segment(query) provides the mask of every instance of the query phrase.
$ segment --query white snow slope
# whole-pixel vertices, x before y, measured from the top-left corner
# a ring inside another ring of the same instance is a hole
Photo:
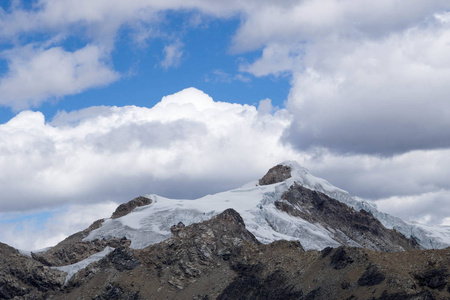
[[[70,278],[80,270],[85,268],[90,264],[98,261],[107,255],[115,249],[113,248],[108,246],[102,251],[94,254],[85,259],[74,264],[69,265],[65,266],[51,267],[54,269],[56,269],[67,273],[65,281],[66,284],[70,279]]]
[[[281,164],[292,167],[292,177],[280,183],[263,186],[259,186],[257,181],[249,183],[240,188],[192,200],[170,199],[155,195],[147,195],[154,203],[137,208],[127,215],[116,219],[106,219],[101,227],[91,232],[84,240],[88,241],[98,239],[115,237],[120,238],[125,237],[131,240],[131,247],[137,250],[171,237],[170,227],[180,222],[188,225],[209,219],[229,208],[235,209],[242,217],[248,230],[254,234],[259,241],[267,243],[282,239],[289,240],[298,240],[305,249],[315,249],[319,250],[329,246],[334,247],[341,246],[338,242],[332,239],[332,234],[319,224],[312,224],[300,218],[291,216],[275,208],[274,202],[280,199],[281,195],[295,182],[307,188],[321,192],[358,210],[364,209],[372,214],[386,227],[390,229],[395,229],[408,237],[414,237],[425,249],[438,248],[444,248],[450,246],[450,227],[437,226],[433,227],[417,224],[408,223],[400,219],[379,211],[375,206],[364,201],[358,200],[345,191],[333,186],[325,180],[311,175],[308,170],[302,167],[297,162],[289,161]]]

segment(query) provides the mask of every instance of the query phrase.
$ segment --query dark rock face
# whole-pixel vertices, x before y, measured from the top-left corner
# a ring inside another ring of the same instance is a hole
[[[129,213],[137,207],[148,205],[152,203],[152,200],[148,198],[141,196],[138,197],[126,203],[119,205],[118,207],[112,215],[111,218],[114,219],[127,215]]]
[[[101,262],[105,264],[111,263],[119,272],[126,271],[130,271],[134,269],[140,265],[140,260],[135,256],[133,251],[129,248],[123,247],[119,247],[121,248],[116,249]]]
[[[256,246],[261,245],[252,234],[246,230],[241,216],[235,210],[229,209],[205,222],[188,226],[181,224],[173,227],[174,237],[141,250],[123,249],[117,249],[97,263],[78,273],[70,281],[64,299],[91,299],[105,294],[106,287],[110,286],[121,287],[115,291],[123,295],[137,295],[138,299],[158,299],[162,298],[177,299],[192,299],[199,296],[215,299],[221,291],[234,276],[230,266],[231,262],[241,257],[243,247],[248,243]],[[212,286],[223,287],[214,293],[210,290]],[[93,290],[90,295],[86,290]],[[100,289],[103,294],[97,294]],[[209,282],[214,282],[213,286]]]
[[[426,286],[432,289],[435,289],[442,290],[445,288],[447,279],[450,275],[447,268],[443,267],[444,268],[436,268],[427,270],[424,272],[415,274],[415,277],[418,281],[420,286]]]
[[[291,167],[287,166],[279,165],[276,166],[271,168],[259,181],[259,185],[268,185],[278,183],[284,181],[289,178],[291,177]]]
[[[332,252],[333,248],[331,247],[327,247],[321,250],[322,258],[324,258],[329,255]]]
[[[73,234],[52,248],[45,252],[41,253],[32,253],[32,257],[43,264],[49,266],[61,266],[73,264],[103,250],[107,246],[115,248],[123,246],[129,246],[131,241],[124,239],[118,239],[114,238],[106,240],[97,240],[90,242],[82,241],[91,231],[100,227],[104,220],[96,220],[90,227],[83,231]]]
[[[63,272],[51,269],[28,257],[22,255],[15,249],[4,244],[0,243],[0,299],[45,299],[45,295],[53,291],[57,291],[64,285],[65,275]]]
[[[92,299],[97,300],[113,300],[117,299],[130,300],[135,300],[142,299],[139,295],[139,291],[135,292],[128,292],[128,293],[123,290],[125,289],[118,285],[109,285],[102,291],[104,292]]]
[[[303,295],[303,292],[292,285],[286,286],[284,283],[288,280],[282,272],[278,271],[273,272],[269,276],[261,278],[258,274],[262,274],[260,265],[253,266],[241,265],[237,265],[234,270],[238,273],[238,277],[229,285],[225,289],[218,297],[217,299],[222,300],[247,299],[272,299],[276,300],[293,299],[301,299]]]
[[[346,251],[344,247],[339,247],[334,253],[331,257],[330,265],[333,266],[334,269],[339,270],[346,268],[346,267],[354,262],[354,260]]]
[[[351,246],[357,246],[348,239],[350,239],[363,247],[374,250],[386,252],[391,252],[416,249],[420,249],[420,246],[413,240],[405,237],[396,231],[387,229],[374,217],[364,210],[358,211],[322,193],[310,190],[294,183],[286,193],[282,195],[282,201],[275,201],[275,206],[280,210],[284,211],[293,216],[299,217],[311,223],[318,223],[334,232],[334,239],[344,245]]]
[[[382,297],[377,298],[377,300],[436,300],[436,298],[427,290],[417,293],[413,294],[399,293],[390,294],[386,291],[385,290],[381,296]]]
[[[377,266],[369,265],[365,272],[362,275],[358,280],[358,282],[357,282],[359,286],[374,286],[379,284],[386,279],[385,275],[381,272]]]

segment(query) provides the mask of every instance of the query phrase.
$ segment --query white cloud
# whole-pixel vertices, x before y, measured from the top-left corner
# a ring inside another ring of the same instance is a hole
[[[341,155],[328,152],[313,154],[305,161],[306,165],[319,176],[325,178],[335,185],[348,190],[351,194],[374,200],[383,199],[395,196],[400,197],[418,195],[444,190],[450,190],[450,183],[446,180],[450,175],[450,169],[441,167],[450,163],[450,150],[440,150],[414,151],[387,158],[386,157],[367,155]],[[434,208],[435,210],[439,210],[438,206]]]
[[[262,76],[273,75],[281,75],[288,72],[292,72],[293,68],[296,68],[297,65],[301,65],[302,61],[302,55],[300,54],[301,48],[297,49],[292,49],[292,47],[287,45],[271,44],[266,46],[263,50],[262,56],[252,63],[250,64],[246,63],[240,65],[239,70],[242,72],[248,72],[258,77]]]
[[[261,100],[259,107],[214,101],[201,91],[191,88],[164,98],[152,108],[131,106],[121,107],[93,107],[78,111],[59,113],[50,123],[46,123],[43,115],[38,112],[24,111],[0,127],[0,187],[4,201],[0,202],[0,209],[5,212],[49,209],[70,203],[87,208],[105,201],[124,202],[136,196],[151,193],[172,197],[191,198],[236,187],[249,181],[258,179],[272,166],[286,159],[295,159],[310,169],[314,174],[325,178],[337,186],[348,190],[353,194],[379,201],[382,209],[402,217],[444,222],[450,213],[442,208],[448,200],[450,170],[441,167],[450,164],[449,150],[414,151],[388,158],[368,155],[340,155],[329,152],[297,152],[278,141],[293,117],[285,110],[274,110],[269,99]],[[34,248],[51,244],[84,226],[71,221],[58,230],[58,223],[74,214],[72,220],[77,220],[75,207],[61,218],[52,217],[47,226],[38,226],[35,221],[28,221],[20,225],[3,223],[0,240],[24,248]],[[28,237],[33,233],[41,237],[30,243]],[[33,226],[42,231],[32,230]]]
[[[2,228],[0,232],[0,241],[18,249],[29,250],[37,250],[56,245],[60,241],[78,231],[84,230],[96,220],[109,217],[116,208],[118,204],[111,202],[96,204],[73,205],[67,208],[62,208],[48,212],[38,213],[31,216],[22,214],[15,214],[13,218],[4,223],[0,223]],[[8,218],[8,214],[4,214],[0,216],[3,219]]]
[[[316,147],[324,147],[336,152],[347,153],[363,153],[387,155],[407,152],[413,150],[446,148],[450,146],[450,136],[446,128],[450,125],[448,116],[450,109],[447,99],[450,89],[447,83],[450,79],[450,27],[435,24],[422,28],[413,28],[378,41],[366,40],[356,43],[352,42],[353,47],[342,47],[334,43],[312,47],[306,55],[305,60],[308,67],[305,72],[295,72],[294,83],[288,99],[289,110],[296,116],[296,120],[285,137],[299,148],[305,150]]]
[[[397,196],[391,197],[377,201],[378,208],[394,215],[407,219],[411,219],[415,221],[427,224],[445,224],[449,218],[450,212],[450,207],[448,204],[448,200],[450,197],[450,190],[438,190],[438,191],[416,195],[399,197]]]
[[[161,62],[161,66],[165,69],[167,69],[171,67],[175,67],[179,66],[180,63],[183,55],[183,43],[182,43],[178,41],[178,42],[173,43],[164,47],[163,51],[165,56],[163,61]]]
[[[1,211],[13,211],[61,205],[68,202],[79,203],[92,203],[108,200],[122,203],[133,195],[156,193],[169,196],[188,197],[202,196],[207,193],[228,189],[258,178],[271,166],[279,162],[296,156],[289,146],[283,146],[279,141],[282,132],[290,122],[290,115],[284,110],[278,111],[274,115],[262,114],[253,106],[216,102],[202,92],[192,88],[164,98],[152,108],[130,106],[124,107],[101,107],[60,114],[50,123],[46,123],[41,113],[28,111],[20,113],[10,121],[0,126],[0,167],[3,171],[0,175],[0,187],[4,200],[0,204]]]
[[[139,47],[145,46],[148,39],[156,36],[164,40],[173,35],[160,26],[166,12],[170,10],[198,11],[217,17],[230,16],[238,11],[236,4],[230,5],[215,1],[181,1],[177,0],[165,1],[137,0],[130,2],[119,0],[40,0],[32,4],[32,8],[26,9],[19,5],[12,5],[8,11],[0,10],[0,42],[5,42],[6,47],[14,47],[3,53],[3,58],[8,61],[9,72],[2,75],[0,85],[0,105],[9,106],[16,110],[25,109],[37,106],[44,102],[52,101],[56,98],[78,93],[90,88],[106,85],[118,79],[119,75],[110,64],[110,55],[114,49],[117,35],[120,29],[127,28],[130,36]],[[176,67],[180,64],[183,54],[183,43],[178,41],[163,47],[164,58],[160,63],[163,68]],[[58,46],[71,37],[79,40],[87,45],[74,51],[65,50]]]
[[[258,1],[251,1],[245,6],[240,7],[245,13],[245,18],[234,39],[234,47],[235,51],[253,50],[266,47],[271,44],[298,45],[298,43],[320,43],[322,39],[331,37],[337,40],[368,38],[381,38],[395,31],[402,31],[426,20],[438,12],[440,13],[449,9],[450,5],[446,0],[423,1],[419,0],[408,1],[404,0],[394,2],[389,0],[374,1],[366,0],[314,0],[310,1],[287,1],[267,2],[258,5]]]
[[[247,13],[234,39],[234,50],[239,51],[262,49],[262,55],[250,64],[241,64],[241,71],[247,71],[256,76],[277,75],[289,72],[293,73],[292,86],[286,105],[295,118],[293,123],[283,139],[302,151],[316,151],[322,148],[341,154],[358,153],[388,156],[418,150],[449,148],[450,137],[445,128],[450,126],[448,115],[450,108],[447,97],[450,91],[448,84],[450,77],[450,26],[446,21],[450,4],[445,1],[398,1],[353,1],[315,0],[299,2],[290,1],[268,4]]]
[[[328,45],[328,50],[319,52],[317,56],[319,60],[329,60],[336,56],[335,51],[344,56],[336,58],[340,60],[347,55],[341,51],[356,46],[361,40],[378,41],[391,36],[393,32],[402,32],[419,24],[425,24],[435,17],[445,24],[446,12],[450,7],[447,0],[422,1],[418,0],[393,2],[389,0],[375,1],[333,0],[293,1],[211,1],[192,0],[188,1],[173,0],[167,1],[138,0],[130,2],[119,0],[100,0],[96,1],[80,0],[39,0],[31,10],[24,10],[17,7],[9,13],[3,12],[0,21],[0,39],[19,45],[21,40],[28,41],[26,37],[35,33],[40,33],[62,41],[73,34],[81,36],[91,44],[103,49],[103,56],[99,58],[98,65],[103,65],[106,57],[113,49],[117,32],[125,26],[135,31],[130,35],[136,37],[137,43],[142,45],[152,34],[163,35],[164,29],[152,30],[163,18],[164,13],[170,10],[178,10],[221,18],[240,16],[243,21],[233,40],[232,48],[236,51],[263,49],[263,55],[252,64],[244,65],[240,69],[259,76],[310,69],[323,73],[316,65],[303,61],[303,55],[310,54]],[[183,54],[182,41],[164,47],[165,57],[161,63],[162,68],[166,68],[178,65]],[[30,104],[37,101],[32,98],[21,105]],[[47,97],[62,96],[50,93]],[[65,52],[66,56],[76,54]],[[335,43],[326,43],[332,39]],[[24,59],[30,61],[31,57]]]
[[[59,47],[45,49],[28,46],[3,52],[3,56],[8,62],[8,72],[0,78],[0,105],[10,106],[17,110],[27,108],[31,106],[35,107],[50,98],[79,93],[90,88],[102,86],[111,83],[119,78],[118,73],[112,70],[105,62],[105,53],[97,46],[89,45],[74,52],[68,52]]]
[[[267,98],[260,101],[258,107],[258,112],[262,114],[271,114],[273,113],[275,109],[272,105],[271,99]]]

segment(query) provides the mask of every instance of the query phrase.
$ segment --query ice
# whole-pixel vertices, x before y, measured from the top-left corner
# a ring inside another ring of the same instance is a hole
[[[72,276],[82,269],[86,268],[89,264],[93,263],[98,261],[107,255],[114,250],[114,248],[107,246],[104,250],[95,254],[94,254],[87,258],[77,263],[65,266],[51,267],[55,269],[68,273],[65,280],[65,284],[69,281]]]
[[[295,161],[288,161],[281,164],[290,166],[293,170],[293,178],[288,179],[307,188],[321,192],[331,197],[348,205],[358,211],[363,209],[370,213],[382,223],[387,229],[395,229],[404,235],[409,238],[414,238],[420,245],[426,249],[442,249],[450,246],[450,227],[446,226],[430,226],[417,223],[406,222],[399,218],[380,211],[377,209],[376,205],[352,196],[347,192],[334,186],[325,180],[314,176],[305,168],[301,166]]]
[[[450,247],[450,227],[433,227],[409,223],[388,214],[378,211],[375,205],[352,196],[347,192],[334,186],[325,180],[314,176],[305,168],[294,161],[288,161],[281,164],[291,167],[292,177],[283,182],[264,186],[259,186],[257,181],[251,182],[237,189],[203,197],[195,200],[171,199],[155,195],[146,195],[153,200],[150,205],[137,208],[127,215],[120,218],[106,220],[101,227],[91,232],[84,240],[91,241],[96,239],[119,238],[125,237],[131,240],[131,248],[140,249],[159,242],[171,237],[170,227],[181,222],[187,225],[207,220],[229,208],[235,209],[242,217],[248,230],[254,234],[257,239],[264,243],[268,243],[282,239],[299,241],[305,249],[322,249],[329,246],[334,247],[341,245],[331,238],[337,232],[331,229],[325,229],[319,224],[312,224],[300,218],[291,216],[276,209],[274,204],[289,187],[295,183],[305,187],[325,194],[352,207],[358,211],[362,209],[370,213],[389,229],[395,229],[408,237],[414,237],[425,249]],[[342,233],[337,233],[352,246],[360,246],[353,241]]]

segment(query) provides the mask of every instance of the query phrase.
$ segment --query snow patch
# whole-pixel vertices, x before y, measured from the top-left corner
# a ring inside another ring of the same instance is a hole
[[[65,266],[51,267],[52,269],[56,269],[67,273],[67,274],[65,281],[65,285],[69,281],[72,276],[82,269],[86,268],[89,264],[93,263],[98,261],[107,255],[114,250],[114,248],[107,246],[104,250],[95,254],[94,254],[87,258],[77,263]]]

